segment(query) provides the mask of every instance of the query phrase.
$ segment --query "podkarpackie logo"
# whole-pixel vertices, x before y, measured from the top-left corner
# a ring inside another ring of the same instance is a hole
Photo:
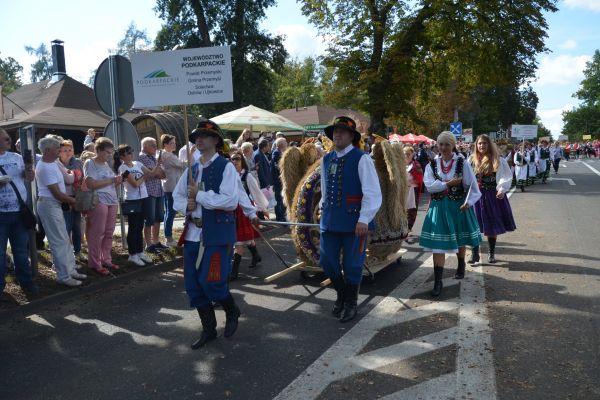
[[[138,79],[136,84],[147,87],[154,86],[171,86],[175,84],[179,81],[179,78],[170,76],[163,68],[159,68],[145,75],[143,79]]]

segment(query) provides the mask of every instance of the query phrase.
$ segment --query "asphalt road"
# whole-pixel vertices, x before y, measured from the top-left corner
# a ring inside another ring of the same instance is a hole
[[[581,162],[568,162],[557,177],[573,179],[574,187],[565,180],[556,180],[510,197],[519,230],[499,238],[496,264],[468,268],[466,279],[460,282],[451,278],[456,259],[449,259],[443,297],[433,303],[428,295],[432,270],[430,255],[411,244],[401,262],[379,272],[374,282],[362,284],[358,317],[352,324],[341,324],[328,314],[335,294],[332,289],[319,287],[322,276],[303,278],[297,271],[266,285],[262,279],[284,267],[262,243],[263,266],[249,271],[247,258],[242,262],[241,278],[230,286],[243,312],[239,330],[231,340],[220,337],[205,348],[193,352],[188,346],[201,332],[197,315],[187,307],[180,270],[148,275],[106,290],[41,309],[26,318],[14,317],[0,323],[0,399],[273,399],[420,399],[449,398],[496,399],[599,399],[600,310],[600,225],[598,221],[600,177]],[[266,235],[290,264],[296,260],[286,229],[276,228]],[[224,323],[223,311],[217,310],[220,334]],[[424,199],[416,227],[420,226],[426,203]],[[590,161],[589,166],[600,171],[600,162]]]

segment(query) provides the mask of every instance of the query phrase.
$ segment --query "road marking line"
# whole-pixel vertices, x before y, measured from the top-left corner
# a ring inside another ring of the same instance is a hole
[[[550,177],[546,179],[550,181],[566,181],[570,184],[568,185],[574,186],[576,185],[573,179],[569,178],[560,178]]]
[[[388,399],[401,398],[437,398],[431,393],[442,395],[438,398],[496,399],[494,366],[490,351],[491,341],[485,304],[485,292],[483,284],[483,271],[481,266],[469,267],[467,276],[460,283],[461,299],[451,299],[447,302],[437,302],[409,309],[404,305],[413,295],[421,293],[426,281],[431,275],[433,257],[429,257],[426,261],[366,315],[274,398],[280,400],[294,398],[310,399],[318,397],[330,384],[358,373],[374,369],[454,344],[458,346],[456,372],[426,381],[384,397]],[[457,326],[421,337],[398,343],[363,354],[359,354],[381,329],[403,322],[426,317],[435,314],[450,311],[458,307],[459,321]]]
[[[455,393],[454,387],[455,381],[455,373],[450,373],[425,381],[397,392],[380,398],[380,400],[404,400],[408,399],[415,400],[443,400],[454,399]]]
[[[588,168],[597,175],[600,176],[600,171],[599,171],[587,163],[585,162],[581,163]]]

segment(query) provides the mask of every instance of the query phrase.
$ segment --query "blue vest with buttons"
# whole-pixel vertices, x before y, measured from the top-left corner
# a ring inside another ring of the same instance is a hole
[[[215,210],[210,210],[202,207],[202,219],[203,227],[202,232],[203,246],[229,245],[235,243],[236,237],[235,211]],[[224,157],[218,156],[209,166],[203,169],[201,181],[203,182],[205,191],[213,191],[218,194],[223,177],[223,173],[228,162]]]
[[[359,218],[363,194],[358,171],[358,165],[361,158],[365,153],[354,147],[350,152],[342,157],[338,158],[334,150],[323,157],[323,171],[327,175],[325,179],[326,187],[321,188],[323,198],[320,225],[321,231],[340,232],[354,232]],[[375,229],[372,220],[369,224],[369,230]]]

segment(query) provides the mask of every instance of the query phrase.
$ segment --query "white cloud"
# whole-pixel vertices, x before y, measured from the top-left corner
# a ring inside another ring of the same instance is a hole
[[[554,138],[557,138],[561,132],[563,127],[562,113],[565,111],[569,111],[576,107],[572,104],[567,104],[562,107],[553,109],[538,110],[538,114],[544,126],[549,129],[552,133]]]
[[[327,48],[328,43],[327,38],[318,35],[316,29],[314,30],[305,25],[296,24],[298,25],[282,25],[275,28],[274,30],[276,34],[281,34],[286,36],[284,43],[286,49],[291,56],[302,58],[310,56],[318,56],[324,54]]]
[[[592,59],[590,55],[572,56],[562,55],[555,57],[547,56],[541,59],[538,71],[536,86],[551,85],[564,85],[578,83],[583,79],[583,71],[586,67],[586,63]]]
[[[573,49],[577,47],[577,43],[575,40],[571,39],[570,39],[558,45],[559,48],[564,49]]]
[[[565,0],[565,5],[570,8],[581,8],[596,11],[600,11],[600,0]]]

